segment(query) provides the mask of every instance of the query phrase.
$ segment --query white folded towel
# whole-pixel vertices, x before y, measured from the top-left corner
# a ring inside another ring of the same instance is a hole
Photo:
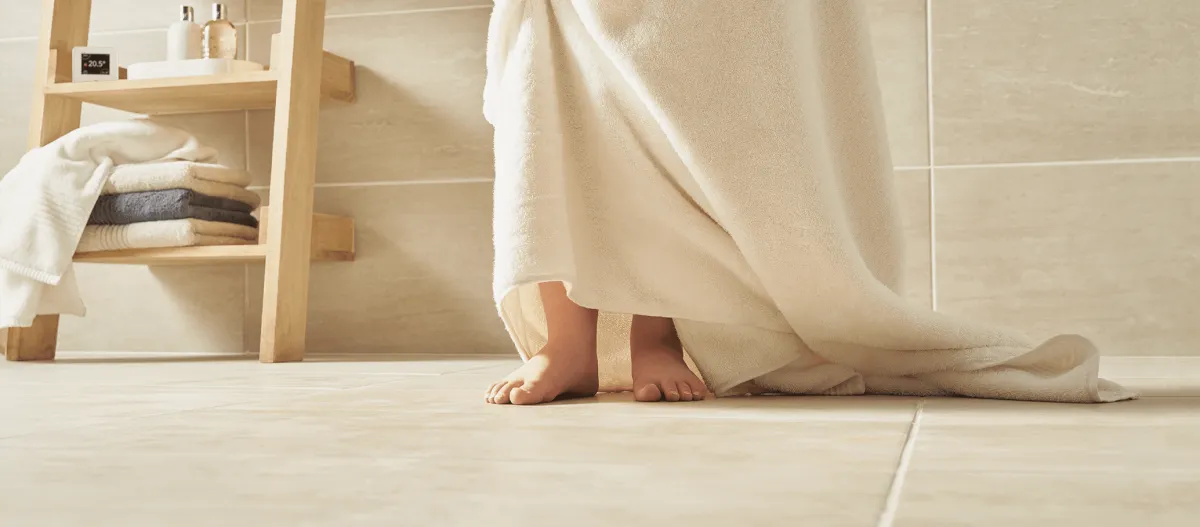
[[[257,229],[237,224],[191,219],[146,222],[123,225],[91,225],[86,227],[77,249],[81,253],[137,249],[218,245],[244,245],[257,243],[258,233]]]
[[[866,394],[946,395],[1067,402],[1116,401],[1134,394],[1098,377],[1098,351],[1086,338],[1067,334],[1039,344],[1016,331],[960,319],[904,302],[901,280],[905,263],[894,180],[863,6],[859,0],[789,0],[662,2],[619,2],[607,0],[497,0],[490,28],[485,113],[496,129],[495,236],[495,296],[501,314],[520,353],[527,358],[538,352],[548,336],[537,283],[561,280],[576,303],[600,310],[599,363],[603,390],[630,389],[629,313],[673,318],[686,350],[712,389],[722,395],[754,390],[802,394]]]
[[[103,189],[102,195],[174,189],[185,189],[209,196],[230,199],[245,203],[257,208],[261,202],[259,195],[245,188],[251,183],[251,177],[246,171],[213,164],[186,162],[169,162],[123,165],[117,167]]]
[[[22,327],[31,325],[35,315],[60,313],[82,315],[84,308],[70,272],[72,257],[94,205],[115,166],[164,160],[215,161],[218,152],[202,145],[187,132],[143,119],[107,122],[78,129],[43,147],[32,150],[0,182],[0,276],[0,327]]]

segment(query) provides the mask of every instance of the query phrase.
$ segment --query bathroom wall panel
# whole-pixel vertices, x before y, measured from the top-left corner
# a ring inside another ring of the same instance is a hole
[[[1196,323],[1200,300],[1200,209],[1194,205],[1200,193],[1200,163],[1164,163],[1091,166],[938,170],[936,182],[936,225],[938,304],[942,310],[1021,328],[1040,339],[1056,333],[1078,333],[1096,338],[1104,354],[1146,356],[1200,355],[1200,327]]]
[[[1200,29],[1200,2],[1188,0],[933,0],[933,91],[937,164],[970,164],[1200,156]]]

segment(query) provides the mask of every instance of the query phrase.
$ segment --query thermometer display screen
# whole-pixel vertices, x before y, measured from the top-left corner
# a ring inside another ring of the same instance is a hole
[[[108,54],[88,54],[86,53],[81,55],[81,73],[88,75],[109,75],[111,68],[111,56]]]

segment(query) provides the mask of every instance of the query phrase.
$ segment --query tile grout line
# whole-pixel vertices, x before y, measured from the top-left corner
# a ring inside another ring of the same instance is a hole
[[[399,10],[390,10],[374,12],[351,13],[335,14],[325,16],[326,20],[330,20],[388,16],[448,12],[488,9],[495,7],[490,4],[478,4],[480,5],[458,6],[434,8]],[[266,19],[262,20],[248,20],[246,24],[261,24],[280,23],[281,19]]]
[[[377,12],[351,13],[328,15],[324,18],[328,20],[352,18],[447,12],[487,9],[493,8],[493,4],[478,4],[480,5],[459,6],[419,9],[381,11]],[[157,27],[117,29],[90,32],[89,36],[117,36],[150,33],[166,32],[166,29]],[[255,24],[280,23],[281,19],[252,20],[250,15],[252,7],[247,5],[243,21],[235,24],[241,26],[247,26]],[[39,36],[17,35],[19,36],[0,37],[0,44],[19,42],[38,41]]]
[[[1193,163],[1200,162],[1200,157],[1184,156],[1180,157],[1121,158],[1099,159],[1088,160],[1044,161],[995,163],[933,165],[932,168],[953,170],[958,169],[1020,168],[1057,167],[1084,166],[1129,165],[1184,163]]]
[[[929,221],[930,251],[930,265],[929,272],[931,309],[936,311],[938,307],[938,276],[937,269],[936,188],[935,131],[934,93],[933,89],[934,77],[933,72],[934,64],[933,27],[933,0],[926,0],[926,21],[927,125],[927,146],[929,169],[928,207]]]
[[[877,527],[892,527],[895,521],[896,514],[899,506],[903,487],[910,466],[922,419],[925,399],[921,398],[917,404],[911,424],[906,437],[892,482],[882,510],[877,523]]]
[[[494,178],[489,177],[487,178],[463,178],[439,180],[401,180],[366,182],[322,183],[317,183],[314,188],[349,188],[372,187],[409,186],[445,184],[491,184],[495,182]],[[249,190],[268,190],[269,186],[258,185],[248,187]]]

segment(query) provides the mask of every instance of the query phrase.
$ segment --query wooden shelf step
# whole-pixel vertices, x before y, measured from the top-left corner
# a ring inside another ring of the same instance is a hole
[[[44,91],[47,95],[79,100],[83,102],[139,114],[162,115],[273,109],[276,103],[277,71],[260,71],[211,76],[129,80],[78,83],[62,82],[48,85]],[[326,98],[348,102],[356,101],[355,66],[353,62],[326,51],[322,71],[322,95]],[[51,77],[61,79],[60,74]]]
[[[266,259],[268,247],[265,243],[266,224],[264,220],[260,228],[260,239],[258,245],[222,246],[205,246],[79,253],[75,255],[74,262],[82,263],[145,265],[200,265],[262,263]],[[355,260],[354,221],[347,217],[319,214],[315,214],[313,220],[312,261],[351,261]],[[263,211],[262,218],[267,217]]]

